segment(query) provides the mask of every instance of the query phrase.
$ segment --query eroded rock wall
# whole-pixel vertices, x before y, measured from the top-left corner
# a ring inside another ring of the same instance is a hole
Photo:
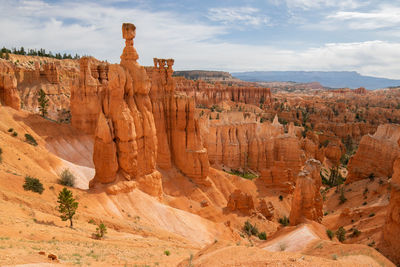
[[[305,167],[298,175],[296,183],[296,187],[294,191],[289,219],[291,225],[296,225],[300,223],[306,222],[308,220],[315,221],[321,223],[323,216],[322,210],[323,204],[323,200],[320,192],[320,188],[322,184],[320,176],[320,171],[321,163],[317,160],[313,159],[309,159],[306,163]]]
[[[173,60],[154,59],[155,67],[146,69],[151,77],[152,83],[150,95],[151,95],[153,112],[155,119],[159,144],[157,164],[162,169],[168,170],[174,166],[184,174],[199,184],[210,185],[206,180],[208,174],[209,164],[207,151],[204,147],[198,122],[195,118],[195,104],[194,99],[182,94],[175,92],[175,82],[172,76],[173,71],[172,68]]]
[[[349,173],[347,177],[346,183],[350,183],[356,181],[367,178],[371,176],[376,177],[390,177],[393,173],[393,163],[400,154],[400,150],[397,143],[400,137],[400,126],[392,124],[386,124],[384,125],[380,125],[374,135],[366,135],[362,137],[357,152],[349,161],[348,168]]]
[[[184,92],[185,94],[194,98],[197,105],[201,105],[208,106],[226,101],[243,102],[241,103],[252,104],[258,106],[261,104],[270,104],[272,100],[271,91],[270,89],[257,86],[239,86],[223,84],[218,82],[212,83],[200,80],[196,81],[188,80],[182,77],[175,77],[177,91]]]
[[[4,60],[0,60],[0,104],[11,107],[19,111],[21,101],[17,89],[17,80],[12,66]]]
[[[395,263],[400,264],[400,244],[398,239],[400,235],[400,157],[395,162],[393,167],[394,173],[392,178],[391,183],[392,188],[390,196],[390,201],[386,218],[386,221],[384,226],[383,237],[389,248],[390,259],[394,261]]]

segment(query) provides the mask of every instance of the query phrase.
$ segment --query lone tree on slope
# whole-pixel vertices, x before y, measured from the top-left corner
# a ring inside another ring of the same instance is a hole
[[[58,210],[61,213],[60,218],[64,221],[70,220],[70,225],[71,229],[73,227],[73,223],[72,219],[75,214],[78,207],[78,201],[77,203],[73,197],[73,196],[71,191],[64,187],[62,191],[60,191],[58,196],[58,200],[57,202],[59,203]]]
[[[49,105],[48,102],[49,101],[46,96],[46,93],[42,90],[44,89],[40,89],[39,94],[38,102],[39,104],[39,111],[41,112],[41,116],[44,117],[48,114],[48,113],[47,109]]]

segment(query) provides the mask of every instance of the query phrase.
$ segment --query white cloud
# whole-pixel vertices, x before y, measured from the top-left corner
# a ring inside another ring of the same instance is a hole
[[[369,1],[351,0],[283,0],[285,1],[279,0],[270,0],[273,4],[279,5],[283,3],[286,3],[287,7],[291,9],[302,9],[304,10],[317,9],[329,7],[334,7],[342,9],[354,9],[367,4],[368,2]]]
[[[266,15],[261,14],[259,9],[250,7],[231,7],[229,8],[210,8],[207,16],[210,20],[220,22],[224,24],[238,24],[240,27],[241,25],[260,26],[269,23],[269,19]]]
[[[342,21],[347,22],[350,28],[358,30],[363,29],[371,30],[390,27],[396,27],[400,26],[400,8],[393,6],[382,6],[375,11],[367,12],[351,12],[341,11],[327,17],[328,19]]]
[[[135,45],[140,56],[140,63],[144,65],[152,65],[152,57],[175,58],[175,69],[208,69],[234,71],[259,70],[356,70],[363,74],[393,78],[400,78],[400,43],[393,43],[382,41],[376,41],[353,43],[333,43],[311,48],[299,48],[295,50],[286,50],[279,47],[237,44],[220,41],[221,35],[226,32],[226,27],[211,26],[171,12],[152,12],[146,9],[132,8],[121,9],[90,3],[63,2],[56,4],[47,4],[41,1],[30,2],[30,6],[24,5],[22,1],[8,1],[0,0],[1,7],[6,11],[0,17],[1,44],[8,47],[21,46],[28,48],[45,48],[57,52],[69,52],[92,55],[102,60],[107,60],[111,62],[118,62],[124,45],[121,32],[121,23],[126,22],[133,22],[137,27]]]

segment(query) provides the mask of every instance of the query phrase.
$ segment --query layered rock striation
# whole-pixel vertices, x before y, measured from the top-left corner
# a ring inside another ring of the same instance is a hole
[[[19,111],[21,101],[17,89],[17,80],[15,76],[14,70],[10,64],[0,59],[0,103],[6,106],[9,106]]]
[[[224,101],[243,102],[241,103],[252,104],[258,106],[264,104],[270,104],[272,100],[271,92],[270,88],[265,88],[258,86],[249,86],[247,83],[246,86],[241,86],[225,84],[218,82],[213,83],[200,80],[196,81],[186,79],[182,77],[175,77],[177,91],[183,92],[187,95],[195,99],[196,104],[207,106],[220,103]]]

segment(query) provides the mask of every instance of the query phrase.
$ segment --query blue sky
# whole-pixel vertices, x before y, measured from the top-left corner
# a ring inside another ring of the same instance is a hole
[[[167,58],[175,58],[175,70],[192,69],[221,70],[228,71],[277,70],[306,70],[339,71],[346,70],[357,71],[365,75],[400,79],[400,0],[370,0],[250,0],[238,1],[218,0],[189,1],[148,0],[122,1],[100,0],[96,1],[54,0],[0,0],[0,7],[3,11],[0,20],[0,46],[34,48],[45,48],[54,52],[77,53],[83,55],[92,55],[102,60],[117,63],[124,44],[121,35],[121,23],[126,22],[134,23],[137,27],[136,47],[140,57],[139,62],[143,65],[152,65],[152,57]]]

